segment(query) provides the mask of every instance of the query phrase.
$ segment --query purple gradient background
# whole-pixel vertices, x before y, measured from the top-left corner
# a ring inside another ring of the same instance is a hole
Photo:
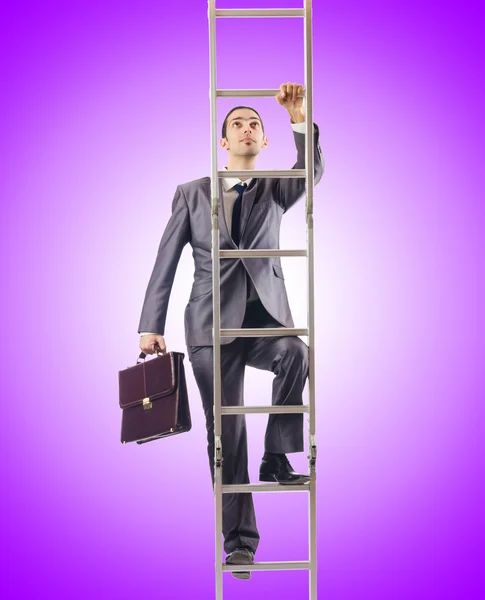
[[[210,174],[207,2],[187,0],[165,9],[159,0],[1,3],[1,274],[2,547],[1,598],[215,598],[213,511],[202,408],[190,366],[187,370],[194,429],[188,434],[142,446],[119,444],[118,370],[134,363],[138,353],[137,326],[146,287],[177,184]],[[316,271],[319,598],[327,600],[485,599],[484,509],[483,376],[483,165],[483,16],[479,2],[318,2],[314,3],[314,120],[319,124],[327,172],[315,191]],[[218,87],[277,87],[285,81],[303,81],[303,32],[301,20],[223,20],[218,22]],[[307,559],[307,495],[254,495],[261,538],[258,561]],[[308,598],[308,576],[306,572],[256,573],[248,583],[224,575],[225,598]],[[287,113],[271,98],[251,102],[262,113],[270,144],[258,160],[258,168],[289,168],[296,155]],[[166,336],[169,348],[185,351],[182,320],[194,270],[189,246],[183,253],[172,294]],[[305,279],[300,258],[283,260],[296,326],[306,325]],[[301,202],[283,224],[281,247],[305,247],[304,206]],[[248,416],[251,479],[256,482],[266,417]],[[269,402],[272,375],[247,370],[247,404]],[[217,7],[296,7],[302,1],[227,1]],[[289,457],[297,470],[306,468],[305,453]],[[219,123],[234,101],[218,101]]]

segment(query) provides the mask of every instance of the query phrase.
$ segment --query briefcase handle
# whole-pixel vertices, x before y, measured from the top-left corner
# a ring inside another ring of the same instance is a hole
[[[146,355],[147,354],[142,351],[143,352],[140,352],[139,356],[136,362],[137,362],[137,364],[145,360]],[[162,352],[158,342],[155,342],[155,346],[158,347],[157,355],[162,356],[167,353]]]

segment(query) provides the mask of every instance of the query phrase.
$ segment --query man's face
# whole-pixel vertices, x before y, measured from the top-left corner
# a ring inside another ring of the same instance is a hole
[[[234,156],[254,156],[258,155],[262,148],[267,146],[268,142],[267,138],[263,134],[261,121],[256,113],[250,109],[237,109],[229,115],[226,125],[226,138],[221,139],[221,146]]]

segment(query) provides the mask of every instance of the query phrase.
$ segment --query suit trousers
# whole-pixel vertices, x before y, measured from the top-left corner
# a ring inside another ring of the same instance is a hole
[[[221,406],[244,405],[244,375],[246,365],[273,372],[272,405],[301,405],[303,391],[308,373],[308,346],[296,336],[237,338],[232,342],[221,346]],[[239,547],[246,547],[256,553],[260,537],[257,528],[252,493],[235,494],[223,494],[223,525],[224,549],[227,554]],[[222,484],[249,484],[246,415],[223,415],[222,420]],[[213,346],[188,346],[188,355],[201,396],[206,420],[208,457],[213,487],[214,483]],[[264,443],[265,451],[273,453],[303,452],[303,414],[271,414],[268,419]],[[282,325],[271,317],[259,300],[248,303],[242,328],[262,327],[281,327]]]

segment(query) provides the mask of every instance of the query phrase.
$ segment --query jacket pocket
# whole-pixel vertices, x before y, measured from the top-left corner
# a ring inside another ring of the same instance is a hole
[[[273,269],[276,276],[281,278],[284,279],[284,276],[283,271],[281,267],[275,264],[273,264]]]

